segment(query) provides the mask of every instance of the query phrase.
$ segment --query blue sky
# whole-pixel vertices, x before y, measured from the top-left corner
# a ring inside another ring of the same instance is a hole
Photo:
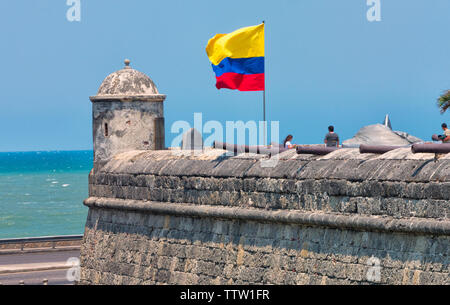
[[[327,125],[334,124],[341,139],[350,138],[364,125],[381,122],[385,114],[390,114],[393,128],[428,140],[432,133],[437,133],[442,122],[449,123],[449,114],[440,115],[435,100],[443,91],[450,88],[450,28],[448,24],[449,0],[381,0],[381,22],[368,22],[366,18],[366,0],[337,1],[329,0],[226,1],[197,0],[185,1],[137,1],[81,0],[81,22],[69,22],[66,18],[66,0],[5,0],[0,2],[0,36],[1,42],[0,104],[0,151],[92,149],[90,95],[94,95],[102,81],[109,73],[122,68],[124,58],[130,58],[132,67],[148,74],[155,82],[160,92],[165,94],[166,144],[177,135],[170,134],[170,125],[177,120],[193,121],[193,112],[203,112],[203,120],[234,121],[260,120],[262,116],[262,92],[244,92],[215,89],[215,78],[205,52],[206,43],[214,34],[230,32],[238,28],[266,21],[266,79],[268,120],[280,120],[280,135],[293,134],[295,143],[317,143],[322,141]]]

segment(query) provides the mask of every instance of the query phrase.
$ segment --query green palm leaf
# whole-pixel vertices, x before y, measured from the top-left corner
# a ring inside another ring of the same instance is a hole
[[[447,90],[444,94],[439,97],[437,101],[438,106],[440,109],[441,114],[443,114],[450,106],[450,90]]]

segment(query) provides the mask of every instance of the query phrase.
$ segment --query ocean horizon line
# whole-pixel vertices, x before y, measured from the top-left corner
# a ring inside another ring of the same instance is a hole
[[[20,151],[22,150],[12,151],[0,151],[0,154],[7,153],[40,153],[44,152],[48,153],[53,152],[57,153],[62,152],[93,152],[93,149],[75,149],[71,150],[67,149],[63,149],[61,150],[28,150]]]

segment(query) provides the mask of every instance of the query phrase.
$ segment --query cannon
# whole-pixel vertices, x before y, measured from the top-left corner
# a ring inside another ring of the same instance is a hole
[[[256,146],[240,145],[214,141],[213,146],[215,148],[223,149],[226,150],[234,152],[235,154],[246,153],[252,153],[268,155],[273,155],[278,154],[287,150],[286,148],[279,146],[272,146],[270,147],[262,145]]]
[[[321,155],[325,155],[339,149],[342,149],[339,147],[332,147],[320,146],[317,145],[313,146],[297,146],[296,148],[297,154],[308,154]]]
[[[383,154],[392,150],[396,150],[395,149],[407,147],[408,146],[398,146],[378,145],[371,145],[361,144],[359,148],[360,153],[362,154],[366,153]]]
[[[413,144],[411,148],[411,149],[413,153],[428,153],[445,154],[450,153],[450,143],[435,144],[433,143],[425,143],[423,144]]]

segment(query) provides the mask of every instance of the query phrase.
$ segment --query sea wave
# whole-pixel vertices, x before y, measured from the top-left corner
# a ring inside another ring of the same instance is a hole
[[[83,153],[77,152],[52,153],[42,152],[38,153],[0,153],[0,238],[8,238],[53,235],[83,234],[88,209],[81,203],[88,195],[88,174],[92,167],[92,152]]]

